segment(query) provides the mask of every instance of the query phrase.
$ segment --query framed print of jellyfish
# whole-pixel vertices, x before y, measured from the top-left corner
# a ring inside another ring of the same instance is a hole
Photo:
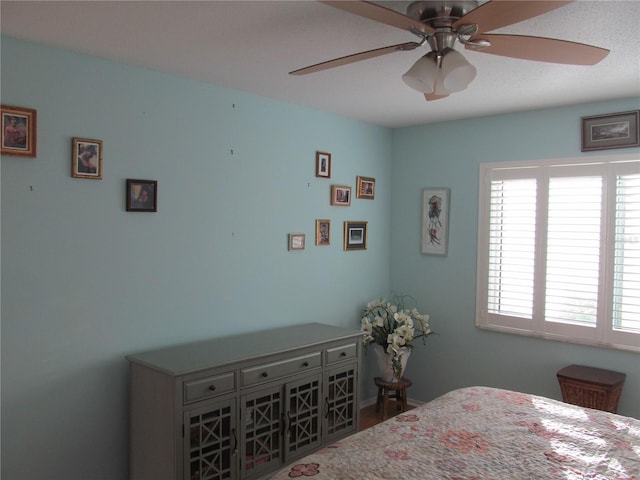
[[[429,254],[446,256],[448,248],[449,224],[450,194],[450,189],[446,188],[423,188],[422,205],[422,254]]]

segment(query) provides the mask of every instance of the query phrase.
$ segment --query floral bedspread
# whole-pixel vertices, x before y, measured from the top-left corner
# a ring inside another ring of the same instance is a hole
[[[295,462],[275,475],[272,480],[311,477],[315,480],[373,480],[377,479],[410,480],[553,480],[623,480],[640,479],[640,420],[570,405],[546,398],[522,393],[484,387],[471,387],[450,392],[428,403],[347,438]]]

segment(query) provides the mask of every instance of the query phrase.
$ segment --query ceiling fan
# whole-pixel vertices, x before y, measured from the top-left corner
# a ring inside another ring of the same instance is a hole
[[[290,75],[305,75],[399,51],[412,51],[428,43],[430,51],[416,62],[402,77],[408,86],[423,93],[427,101],[445,98],[450,94],[465,89],[476,75],[476,69],[454,47],[457,40],[469,50],[514,58],[572,65],[594,65],[606,57],[610,50],[589,45],[556,39],[531,36],[486,33],[554,10],[572,2],[563,0],[490,0],[484,3],[472,0],[422,0],[409,3],[406,16],[390,8],[366,1],[339,1],[321,1],[342,10],[410,32],[420,38],[419,42],[407,42],[345,56],[292,71]]]

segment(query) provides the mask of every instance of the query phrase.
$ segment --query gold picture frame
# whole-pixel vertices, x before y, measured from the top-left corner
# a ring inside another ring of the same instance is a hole
[[[2,128],[0,146],[0,154],[9,155],[27,157],[36,157],[37,129],[37,111],[34,109],[1,105],[0,108],[0,113]]]
[[[351,187],[342,185],[331,185],[331,200],[330,204],[333,206],[351,206]]]
[[[370,199],[375,199],[375,185],[376,183],[375,178],[358,176],[357,181],[356,192],[357,198]]]
[[[331,154],[327,152],[316,151],[316,177],[327,178],[331,178]]]
[[[71,176],[75,178],[102,179],[103,151],[103,142],[100,140],[81,138],[72,138],[72,155]]]
[[[368,245],[368,222],[364,221],[344,221],[344,241],[343,248],[345,251],[358,250],[366,250]]]
[[[315,244],[319,246],[330,245],[330,219],[316,219],[316,227],[315,231],[316,235],[315,240]]]

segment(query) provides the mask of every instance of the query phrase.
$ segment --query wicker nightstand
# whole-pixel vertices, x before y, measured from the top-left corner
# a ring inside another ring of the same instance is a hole
[[[561,369],[556,374],[559,381],[564,402],[580,406],[616,413],[619,400],[626,376],[622,373],[591,367],[576,365],[571,365]]]

